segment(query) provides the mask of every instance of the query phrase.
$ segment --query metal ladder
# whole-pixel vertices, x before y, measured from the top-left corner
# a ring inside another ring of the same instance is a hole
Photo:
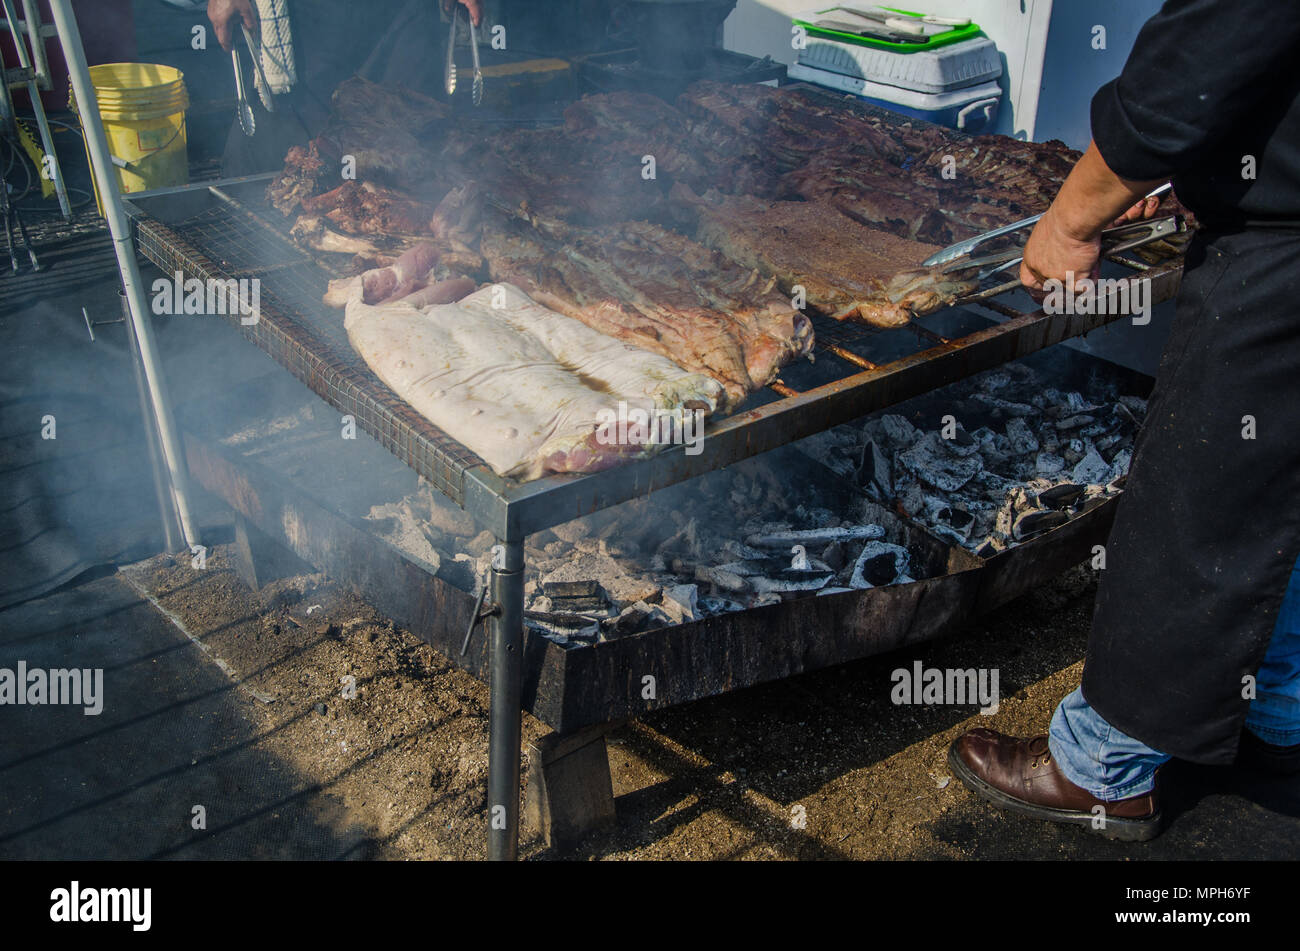
[[[67,190],[48,121],[40,97],[40,89],[50,89],[49,67],[45,54],[45,41],[50,34],[41,24],[36,0],[22,0],[24,19],[18,19],[12,0],[0,0],[5,15],[6,27],[13,38],[19,61],[19,68],[10,69],[0,63],[4,81],[0,83],[0,123],[18,140],[17,118],[10,92],[11,88],[25,88],[29,94],[45,154],[53,161],[52,174],[54,186],[64,220],[70,219],[71,211]],[[38,173],[45,175],[45,169],[38,169]]]

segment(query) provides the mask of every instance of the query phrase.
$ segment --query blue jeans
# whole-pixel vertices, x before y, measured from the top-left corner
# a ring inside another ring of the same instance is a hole
[[[1171,758],[1112,726],[1089,705],[1078,688],[1060,702],[1053,716],[1049,734],[1049,748],[1066,778],[1103,801],[1114,801],[1146,793],[1153,789],[1155,770]],[[1256,695],[1249,707],[1245,725],[1252,733],[1268,743],[1287,746],[1300,743],[1300,561],[1296,561],[1267,652],[1256,675]]]

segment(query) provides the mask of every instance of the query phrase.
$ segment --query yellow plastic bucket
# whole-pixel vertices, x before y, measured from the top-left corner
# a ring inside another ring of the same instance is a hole
[[[172,67],[152,64],[118,63],[92,66],[89,71],[99,104],[100,116],[114,163],[120,192],[127,193],[187,184],[188,166],[185,116],[189,101],[182,72]],[[102,217],[103,207],[96,182],[96,202]],[[75,97],[70,91],[70,106],[77,113]]]

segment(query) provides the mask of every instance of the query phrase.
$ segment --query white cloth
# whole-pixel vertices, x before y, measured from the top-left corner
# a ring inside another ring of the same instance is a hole
[[[260,56],[261,65],[272,95],[286,95],[297,82],[291,26],[286,0],[254,0],[260,22],[260,40],[256,54]],[[263,88],[260,75],[255,75],[255,84],[260,98],[269,111],[272,107],[267,90]]]

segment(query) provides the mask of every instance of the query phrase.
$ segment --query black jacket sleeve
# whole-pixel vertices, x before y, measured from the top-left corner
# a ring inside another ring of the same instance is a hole
[[[1106,163],[1121,177],[1139,181],[1159,179],[1188,170],[1225,139],[1269,84],[1290,81],[1300,67],[1300,0],[1169,0],[1142,28],[1120,77],[1102,87],[1092,100],[1091,119],[1093,138]]]

